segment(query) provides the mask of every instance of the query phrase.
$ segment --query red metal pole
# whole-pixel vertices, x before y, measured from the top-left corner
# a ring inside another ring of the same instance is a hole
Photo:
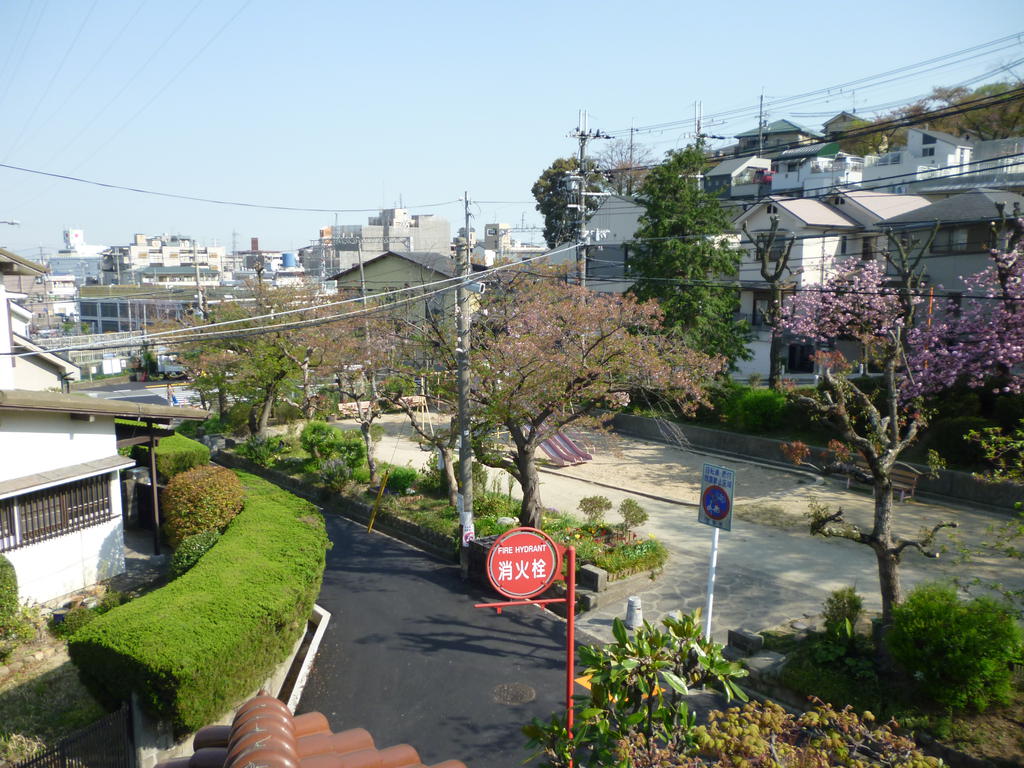
[[[574,719],[574,704],[573,700],[574,686],[575,638],[575,588],[576,584],[575,571],[576,554],[574,546],[569,546],[567,552],[567,586],[566,597],[567,619],[567,685],[566,690],[567,702],[567,731],[571,743],[573,735]],[[572,761],[570,757],[570,768],[572,768]]]

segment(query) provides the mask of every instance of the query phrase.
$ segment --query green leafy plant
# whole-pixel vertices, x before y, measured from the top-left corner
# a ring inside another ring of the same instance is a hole
[[[661,542],[653,538],[649,538],[640,541],[624,543],[599,553],[594,558],[595,564],[607,571],[611,575],[628,575],[632,573],[643,571],[658,571],[663,567],[668,557],[668,551]]]
[[[619,503],[618,511],[623,519],[623,530],[627,534],[645,523],[648,518],[648,514],[638,502],[631,498],[625,498]]]
[[[589,524],[593,526],[597,526],[603,523],[605,513],[612,508],[612,502],[606,497],[598,495],[584,497],[579,501],[578,506],[579,511],[583,514]]]
[[[68,638],[72,636],[85,626],[97,618],[99,614],[95,610],[79,605],[68,610],[61,621],[50,620],[49,629],[54,636],[61,638]]]
[[[337,493],[345,493],[353,481],[353,470],[345,460],[340,458],[326,460],[320,467],[319,472],[320,481],[327,490]]]
[[[863,610],[863,601],[852,585],[831,592],[824,602],[823,607],[823,621],[827,634],[848,644],[852,641],[856,624]]]
[[[414,468],[406,466],[391,466],[389,469],[386,486],[387,490],[394,494],[403,494],[412,489],[416,482],[418,477],[418,472]]]
[[[221,536],[220,532],[216,530],[210,530],[184,538],[173,554],[169,570],[169,574],[172,579],[178,578],[192,568],[217,542]]]
[[[953,586],[932,584],[919,586],[893,612],[893,625],[886,639],[893,656],[910,675],[922,693],[937,704],[956,710],[971,708],[982,711],[992,704],[1008,702],[1010,696],[1012,679],[1010,662],[1020,659],[1022,651],[1022,632],[1010,607],[986,596],[961,602]]]
[[[660,629],[646,622],[630,637],[622,621],[616,618],[613,624],[614,642],[602,647],[579,647],[579,659],[590,680],[590,694],[577,697],[573,739],[569,738],[563,716],[556,715],[547,722],[535,720],[523,729],[532,746],[547,758],[549,766],[566,766],[572,759],[581,766],[621,766],[618,756],[621,743],[637,735],[641,736],[649,757],[659,749],[679,754],[689,751],[695,746],[695,716],[687,707],[686,696],[691,689],[703,686],[717,687],[729,698],[748,698],[735,681],[746,674],[740,664],[725,660],[721,645],[704,639],[698,609],[694,614],[665,618]]]
[[[30,623],[26,621],[18,597],[18,588],[17,577],[14,567],[6,557],[0,554],[0,661],[4,660],[17,646],[32,636],[33,631]]]
[[[317,463],[337,457],[341,451],[341,446],[345,439],[341,432],[324,421],[309,421],[303,429],[299,439],[302,447]]]
[[[212,530],[222,530],[243,507],[244,491],[235,473],[222,467],[208,465],[190,470],[175,477],[168,484],[161,497],[165,520],[164,530],[172,547],[177,548],[186,537]]]
[[[727,413],[729,421],[741,430],[754,433],[763,433],[781,426],[786,408],[786,398],[784,394],[773,389],[747,388],[731,401]]]
[[[269,438],[256,435],[251,435],[246,441],[237,446],[236,450],[238,454],[262,467],[269,467],[274,463],[275,459],[283,450],[281,440],[277,438]]]

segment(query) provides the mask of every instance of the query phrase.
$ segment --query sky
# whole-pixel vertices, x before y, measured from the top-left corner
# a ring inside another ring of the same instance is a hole
[[[374,209],[402,205],[414,213],[435,214],[461,226],[466,191],[475,228],[494,221],[531,228],[542,224],[529,193],[534,180],[556,158],[574,153],[578,111],[588,110],[590,128],[629,136],[658,156],[693,139],[695,104],[701,102],[705,132],[727,136],[755,127],[762,93],[768,121],[786,117],[814,128],[842,109],[869,117],[926,94],[935,86],[1024,78],[1024,4],[1019,0],[860,2],[854,4],[793,1],[710,3],[676,1],[398,0],[389,3],[313,0],[5,0],[0,3],[0,164],[144,190],[248,204],[324,210],[288,211],[191,201],[112,189],[0,167],[0,222],[0,245],[37,260],[62,248],[64,228],[84,229],[87,243],[127,244],[135,233],[187,235],[209,245],[244,248],[257,236],[262,247],[289,251],[308,244],[325,224],[363,224]],[[513,232],[518,239],[540,242],[539,231]]]

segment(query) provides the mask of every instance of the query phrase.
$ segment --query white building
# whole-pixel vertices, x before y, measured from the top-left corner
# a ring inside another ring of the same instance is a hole
[[[133,283],[134,273],[142,270],[165,269],[199,268],[218,275],[222,272],[225,255],[225,247],[200,245],[192,239],[177,235],[150,236],[137,233],[131,245],[109,247],[103,252],[102,279],[103,284]]]
[[[865,187],[882,191],[903,192],[913,188],[916,182],[940,180],[946,177],[957,179],[969,169],[972,158],[974,142],[966,138],[960,138],[941,132],[918,128],[907,128],[907,145],[881,156],[869,156],[865,158],[863,181]]]
[[[790,197],[801,196],[811,196],[837,187],[855,185],[861,181],[864,168],[864,159],[841,152],[838,143],[831,142],[798,147],[780,152],[772,163],[770,185],[772,194]]]

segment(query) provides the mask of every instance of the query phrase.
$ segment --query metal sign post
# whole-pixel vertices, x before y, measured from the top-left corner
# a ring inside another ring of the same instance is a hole
[[[566,604],[566,719],[568,736],[572,739],[574,720],[573,700],[575,657],[575,548],[558,545],[545,533],[537,529],[524,527],[510,530],[498,537],[489,550],[485,570],[492,587],[501,594],[512,599],[505,602],[475,604],[475,608],[494,608],[499,616],[505,607],[524,605]],[[554,581],[562,578],[561,567],[563,552],[566,565],[566,596],[562,598],[531,599],[547,590]]]
[[[704,634],[707,640],[711,639],[714,585],[716,573],[720,530],[731,530],[733,491],[734,493],[735,472],[727,468],[704,463],[702,470],[702,482],[698,518],[698,522],[713,527],[712,539],[707,588]]]

